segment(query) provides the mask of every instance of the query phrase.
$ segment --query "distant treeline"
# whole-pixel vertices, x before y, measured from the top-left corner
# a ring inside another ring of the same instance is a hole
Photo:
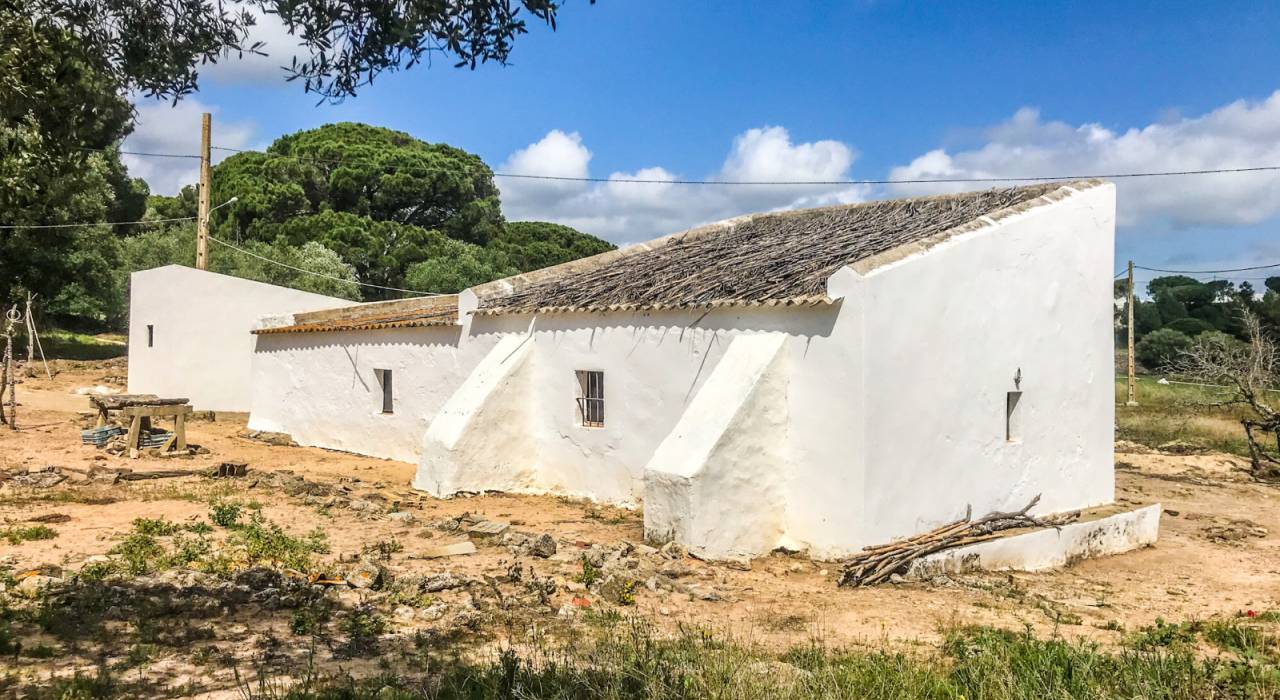
[[[1154,278],[1146,286],[1146,299],[1141,298],[1135,289],[1134,315],[1135,351],[1137,359],[1145,368],[1155,371],[1171,366],[1181,352],[1208,338],[1207,334],[1222,334],[1238,342],[1246,339],[1242,316],[1246,310],[1258,316],[1265,328],[1274,333],[1280,333],[1280,276],[1266,278],[1262,292],[1246,281],[1236,284],[1228,280],[1200,281],[1188,276],[1173,275]],[[1124,302],[1127,291],[1127,280],[1120,280],[1115,283],[1117,344],[1123,345],[1127,342],[1128,324]]]

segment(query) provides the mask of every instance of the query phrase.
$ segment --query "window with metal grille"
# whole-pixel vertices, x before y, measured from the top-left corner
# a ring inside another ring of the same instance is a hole
[[[374,371],[382,390],[382,413],[387,414],[393,413],[393,394],[392,371],[384,369],[375,369]]]
[[[604,402],[603,371],[576,371],[580,391],[578,402],[582,425],[586,427],[602,427],[604,423]]]
[[[1021,432],[1018,407],[1022,393],[1021,391],[1013,391],[1007,392],[1006,399],[1006,441],[1011,442],[1015,442],[1019,440]]]

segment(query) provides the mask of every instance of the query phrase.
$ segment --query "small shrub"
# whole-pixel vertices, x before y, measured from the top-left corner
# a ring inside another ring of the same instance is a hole
[[[584,554],[581,558],[581,573],[575,577],[577,581],[589,588],[602,579],[603,573],[599,567],[589,560]]]
[[[1157,618],[1155,625],[1141,628],[1129,639],[1129,644],[1138,650],[1147,651],[1159,648],[1193,644],[1201,627],[1199,622],[1191,621],[1180,623],[1167,623],[1161,618]]]
[[[292,537],[279,526],[264,519],[260,514],[255,512],[248,523],[234,529],[226,544],[230,548],[236,549],[247,566],[274,562],[297,571],[308,571],[311,567],[311,555],[328,552],[325,532],[317,529],[303,537]]]
[[[362,655],[370,653],[376,650],[378,637],[387,630],[387,622],[372,604],[363,603],[350,610],[339,623],[339,630],[348,637],[344,650],[351,655]]]
[[[133,522],[133,528],[134,532],[145,535],[156,536],[168,536],[173,534],[178,531],[179,526],[162,518],[136,518]]]
[[[48,540],[57,537],[58,533],[47,525],[35,525],[33,526],[13,526],[0,531],[0,536],[13,546],[26,541]]]
[[[390,561],[392,554],[404,551],[404,546],[393,538],[389,540],[381,540],[371,544],[366,545],[361,549],[364,553],[373,555],[378,559],[382,561]]]
[[[136,576],[147,575],[166,568],[169,564],[168,552],[156,541],[154,536],[135,532],[127,536],[118,544],[109,550],[108,554],[116,558],[116,564],[125,573]]]
[[[291,617],[290,628],[292,633],[299,636],[314,635],[322,631],[323,627],[331,618],[331,610],[328,601],[323,598],[319,598],[308,605],[298,608]]]
[[[214,531],[212,526],[205,522],[199,521],[182,526],[184,530],[191,533],[200,535],[212,533]]]
[[[210,504],[210,519],[214,524],[224,528],[232,528],[238,525],[242,514],[242,505],[233,501],[216,501]]]

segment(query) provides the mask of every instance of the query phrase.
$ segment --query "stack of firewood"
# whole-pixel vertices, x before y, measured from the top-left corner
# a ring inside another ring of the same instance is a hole
[[[939,551],[993,539],[1000,531],[1025,527],[1057,527],[1079,518],[1079,511],[1046,518],[1038,518],[1027,514],[1041,500],[1038,494],[1021,510],[1010,512],[993,512],[975,520],[971,519],[971,508],[967,509],[965,518],[912,537],[887,544],[868,547],[853,557],[844,561],[837,582],[839,586],[868,586],[885,582],[895,574],[905,574],[914,561]]]

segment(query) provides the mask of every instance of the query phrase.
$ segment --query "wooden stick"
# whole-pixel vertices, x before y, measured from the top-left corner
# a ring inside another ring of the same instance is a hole
[[[944,525],[929,531],[896,542],[868,547],[843,563],[838,586],[866,586],[884,582],[894,575],[908,570],[912,562],[939,551],[993,539],[1000,531],[1022,527],[1041,526],[1056,527],[1079,516],[1078,511],[1046,519],[1037,518],[1027,514],[1041,501],[1038,494],[1021,510],[1006,512],[993,512],[975,520],[971,519],[971,508],[967,509],[965,519]]]

